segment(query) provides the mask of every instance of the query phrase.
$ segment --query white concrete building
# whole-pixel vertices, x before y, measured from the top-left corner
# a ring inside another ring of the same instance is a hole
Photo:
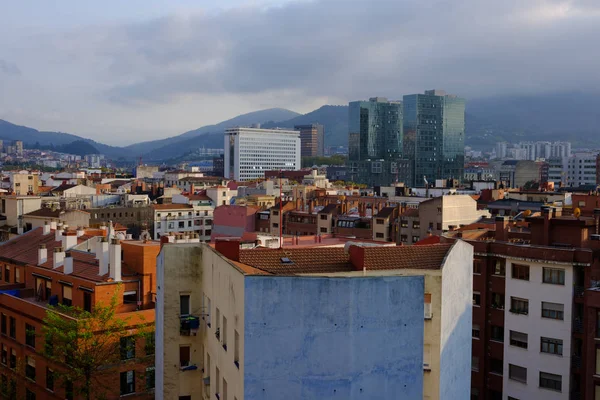
[[[506,263],[506,295],[504,338],[503,394],[509,399],[543,399],[547,400],[570,399],[570,384],[573,290],[573,266],[568,263],[541,263],[524,260],[507,258]]]
[[[596,185],[596,154],[592,153],[575,153],[568,160],[567,182],[569,186]]]
[[[154,233],[153,237],[157,240],[161,237],[171,233],[189,235],[198,234],[200,241],[210,241],[212,231],[214,204],[209,197],[197,195],[185,197],[181,195],[177,195],[173,197],[173,202],[180,202],[180,204],[161,204],[153,205],[154,211]]]
[[[265,171],[276,170],[299,170],[301,166],[301,144],[299,131],[274,129],[244,128],[239,127],[226,129],[224,139],[224,159],[225,177],[234,179],[238,181],[244,181],[263,178]]]

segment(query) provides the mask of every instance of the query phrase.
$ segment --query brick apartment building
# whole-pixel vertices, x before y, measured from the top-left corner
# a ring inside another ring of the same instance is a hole
[[[600,399],[600,247],[599,223],[600,209],[595,210],[593,217],[563,216],[561,208],[544,207],[541,214],[516,221],[503,216],[496,217],[495,224],[474,224],[448,233],[442,238],[442,242],[459,238],[474,245],[473,289],[473,333],[472,386],[471,399],[574,399]]]
[[[47,224],[0,245],[0,376],[5,398],[22,399],[74,399],[72,388],[57,378],[55,373],[65,366],[54,364],[44,357],[45,344],[43,322],[50,305],[60,303],[90,311],[100,302],[106,305],[119,289],[117,318],[128,318],[129,329],[135,330],[141,324],[151,326],[154,322],[154,294],[156,290],[156,258],[160,246],[155,242],[107,240],[105,229],[69,231]],[[108,394],[108,398],[117,398],[123,394],[135,399],[153,399],[154,375],[153,341],[138,340],[133,351],[126,351],[122,363],[108,368],[106,379],[113,391]]]

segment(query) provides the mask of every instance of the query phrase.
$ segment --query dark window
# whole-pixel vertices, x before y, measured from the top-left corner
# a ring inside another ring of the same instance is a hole
[[[527,315],[528,313],[528,300],[519,298],[511,297],[511,305],[510,312],[518,314],[522,314]]]
[[[505,299],[503,294],[491,292],[491,307],[497,309],[504,309],[505,303]]]
[[[491,327],[491,339],[495,341],[503,342],[504,340],[504,327],[493,325]]]
[[[27,324],[25,324],[25,332],[26,336],[25,341],[26,345],[35,348],[35,340],[36,338],[35,327],[31,325]]]
[[[10,360],[9,366],[11,369],[15,369],[17,364],[17,358],[16,351],[15,349],[11,349]]]
[[[540,351],[544,353],[554,354],[559,355],[563,355],[563,341],[559,339],[555,339],[543,337],[541,337],[541,344]]]
[[[145,377],[146,381],[146,390],[150,390],[155,388],[155,367],[153,366],[151,367],[146,368],[146,373]]]
[[[419,229],[420,227],[420,221],[413,221],[413,229]]]
[[[481,302],[481,294],[478,292],[473,292],[473,301],[472,301],[474,306],[480,306]]]
[[[138,299],[137,295],[137,291],[126,291],[128,292],[124,292],[123,299],[123,303],[126,304],[137,304],[137,299]]]
[[[542,318],[548,318],[552,319],[563,320],[564,318],[564,305],[562,304],[546,302],[542,302]]]
[[[325,227],[321,227],[320,230],[321,233],[327,233],[327,228]]]
[[[151,332],[145,335],[145,344],[144,346],[146,355],[154,355],[155,353],[155,332]]]
[[[376,219],[376,224],[381,225],[385,224],[384,223],[384,219]]]
[[[442,223],[437,223],[437,227],[436,227],[438,231],[441,231],[442,229]]]
[[[554,390],[560,392],[562,391],[562,376],[543,372],[540,372],[539,379],[539,386],[543,388]]]
[[[16,319],[13,317],[9,317],[9,336],[14,339],[16,339]]]
[[[180,366],[183,367],[189,366],[190,362],[190,346],[180,346]]]
[[[401,220],[401,227],[403,228],[407,228],[408,226],[408,221],[406,220]]]
[[[327,220],[327,215],[325,214],[321,214],[320,217],[321,220]]]
[[[180,295],[180,315],[184,316],[190,314],[190,295]]]
[[[131,371],[120,372],[120,394],[123,395],[135,393],[135,373],[133,370]]]
[[[543,268],[543,283],[562,285],[566,284],[565,283],[565,269],[547,268]]]
[[[5,268],[5,280],[6,282],[10,282],[10,266],[6,265]]]
[[[68,285],[62,285],[62,304],[69,307],[72,306],[72,287]]]
[[[512,278],[515,279],[525,280],[529,281],[529,266],[525,265],[513,264],[512,267]]]
[[[495,373],[493,374],[503,375],[503,360],[492,358],[490,360],[490,372]]]
[[[413,236],[412,239],[413,243],[415,243],[419,241],[419,236]]]
[[[71,381],[67,380],[65,383],[65,392],[66,400],[73,400],[73,384]]]
[[[511,364],[509,364],[509,379],[518,381],[524,383],[528,382],[527,381],[527,369],[523,367]]]
[[[376,233],[376,238],[384,238],[384,234],[379,232]]]
[[[6,365],[8,361],[8,349],[6,345],[2,344],[1,355],[1,356],[0,360],[3,365]]]
[[[0,330],[2,334],[6,334],[7,332],[7,319],[5,314],[3,312],[1,315]]]
[[[527,349],[528,345],[528,334],[511,330],[510,333],[510,345]]]
[[[479,338],[480,336],[480,329],[479,325],[475,325],[475,323],[472,327],[472,337],[475,338]]]
[[[120,346],[121,360],[126,360],[131,359],[135,357],[135,338],[131,336],[126,337],[120,338]]]
[[[91,293],[83,291],[83,298],[84,310],[91,313],[92,309],[92,300]]]
[[[34,392],[33,393],[30,389],[26,389],[26,393],[25,400],[36,400],[36,396]]]
[[[26,358],[25,373],[26,377],[31,380],[34,381],[36,380],[36,366],[35,359],[30,356],[27,356]]]
[[[46,368],[46,389],[51,390],[49,391],[54,391],[54,372],[52,369],[48,368]]]
[[[495,263],[494,273],[492,274],[499,276],[505,276],[505,260],[503,259],[497,259]]]
[[[473,265],[473,273],[476,274],[480,274],[481,272],[481,265],[483,261],[479,259],[475,259]]]

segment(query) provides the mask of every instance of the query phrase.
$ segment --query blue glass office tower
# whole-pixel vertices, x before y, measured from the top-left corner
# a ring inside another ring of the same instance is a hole
[[[349,103],[349,145],[350,179],[358,183],[364,183],[371,186],[388,185],[397,180],[405,182],[407,160],[401,160],[402,152],[403,122],[403,106],[401,101],[389,101],[385,98],[377,97],[364,101],[357,101]]]
[[[431,184],[435,184],[435,179],[455,179],[462,180],[464,171],[465,104],[465,100],[438,90],[431,90],[421,94],[416,94],[404,96],[403,101],[404,106],[403,113],[403,140],[404,156],[413,162],[413,181],[416,186],[425,186],[425,179]]]

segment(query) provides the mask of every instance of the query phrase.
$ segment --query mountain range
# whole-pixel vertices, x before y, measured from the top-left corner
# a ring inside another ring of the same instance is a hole
[[[569,92],[543,95],[493,97],[468,101],[466,113],[466,144],[475,148],[489,148],[499,141],[516,142],[526,140],[571,141],[574,147],[589,147],[600,146],[600,136],[598,132],[600,124],[600,114],[597,109],[598,94]],[[268,109],[241,115],[214,125],[209,125],[164,139],[138,143],[123,147],[110,146],[72,134],[57,132],[45,132],[14,124],[0,119],[0,140],[23,140],[26,147],[46,148],[52,144],[55,148],[76,142],[87,143],[86,150],[93,148],[110,158],[131,160],[141,156],[145,162],[158,162],[176,158],[201,148],[223,148],[223,129],[236,126],[246,126],[259,123],[266,128],[292,128],[298,124],[319,123],[324,124],[326,146],[347,145],[348,123],[348,106],[326,105],[304,115],[281,108]]]

